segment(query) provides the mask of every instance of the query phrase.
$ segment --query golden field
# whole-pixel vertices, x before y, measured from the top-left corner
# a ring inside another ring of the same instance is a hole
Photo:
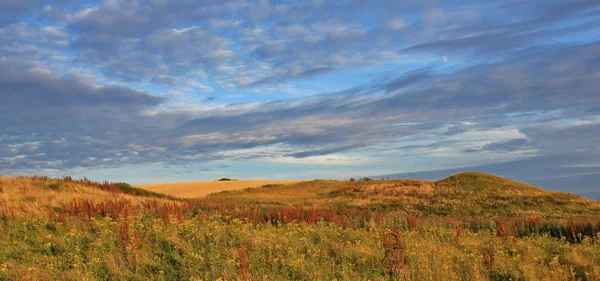
[[[172,183],[137,185],[137,187],[154,192],[166,194],[182,198],[201,198],[213,193],[216,193],[224,191],[230,191],[261,187],[265,185],[286,184],[301,182],[296,180],[237,180],[235,181],[212,181],[194,182]]]

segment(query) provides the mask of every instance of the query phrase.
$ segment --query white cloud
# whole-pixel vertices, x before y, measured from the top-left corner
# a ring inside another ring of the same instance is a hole
[[[326,155],[312,156],[300,158],[280,156],[264,159],[271,162],[287,164],[314,165],[367,165],[373,162],[372,158],[361,156],[350,156],[342,154],[330,154]]]

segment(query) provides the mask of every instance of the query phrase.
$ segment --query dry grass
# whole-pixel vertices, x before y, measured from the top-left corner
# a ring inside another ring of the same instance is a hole
[[[263,181],[256,185],[272,184],[266,187],[223,192],[200,199],[171,199],[120,183],[103,183],[39,177],[0,179],[0,280],[401,280],[600,280],[600,208],[595,202],[572,195],[539,192],[526,186],[485,175],[468,173],[440,182],[405,180],[381,181],[311,181],[283,185]],[[533,211],[555,214],[548,217],[524,215]],[[209,186],[230,186],[236,182],[209,182]],[[476,213],[474,206],[488,211]],[[580,217],[571,217],[578,209]],[[449,215],[438,215],[447,209]]]
[[[76,183],[71,183],[56,179],[43,180],[28,178],[18,178],[0,177],[0,215],[11,215],[19,217],[23,217],[34,218],[46,213],[48,209],[60,208],[73,202],[73,200],[86,201],[97,203],[101,202],[125,200],[130,202],[134,205],[140,205],[148,199],[145,197],[135,196],[123,193],[111,192],[93,188]],[[167,203],[180,204],[170,200],[154,198],[160,204]]]
[[[265,185],[298,183],[300,181],[288,180],[239,180],[237,181],[221,181],[174,183],[155,184],[145,185],[138,185],[137,187],[151,191],[170,195],[183,198],[201,198],[213,193],[219,193],[217,192],[240,190],[248,188],[257,188]]]

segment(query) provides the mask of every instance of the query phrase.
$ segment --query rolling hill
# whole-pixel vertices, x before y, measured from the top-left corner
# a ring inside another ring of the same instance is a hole
[[[340,206],[392,211],[420,216],[435,215],[459,217],[470,217],[519,216],[524,215],[542,217],[600,216],[600,202],[567,193],[549,191],[505,178],[479,172],[462,172],[439,181],[415,180],[406,179],[394,180],[350,181],[314,181],[285,185],[277,185],[256,189],[212,194],[204,200],[213,202],[220,201],[238,202],[244,204],[262,204],[319,207],[335,207]]]
[[[136,188],[124,183],[94,182],[85,179],[34,177],[0,178],[0,280],[346,280],[600,280],[600,214],[598,202],[569,194],[552,192],[504,178],[478,173],[460,173],[440,181],[404,180],[313,181],[221,192],[199,199],[184,199]]]

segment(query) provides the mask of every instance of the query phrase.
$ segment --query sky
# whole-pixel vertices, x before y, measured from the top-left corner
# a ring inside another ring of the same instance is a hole
[[[0,0],[0,175],[84,176],[96,180],[125,181],[133,184],[217,179],[223,177],[246,179],[346,179],[352,177],[391,175],[438,178],[460,170],[484,170],[548,188],[600,199],[600,1],[566,0],[414,0],[212,1],[130,0],[84,1]]]

